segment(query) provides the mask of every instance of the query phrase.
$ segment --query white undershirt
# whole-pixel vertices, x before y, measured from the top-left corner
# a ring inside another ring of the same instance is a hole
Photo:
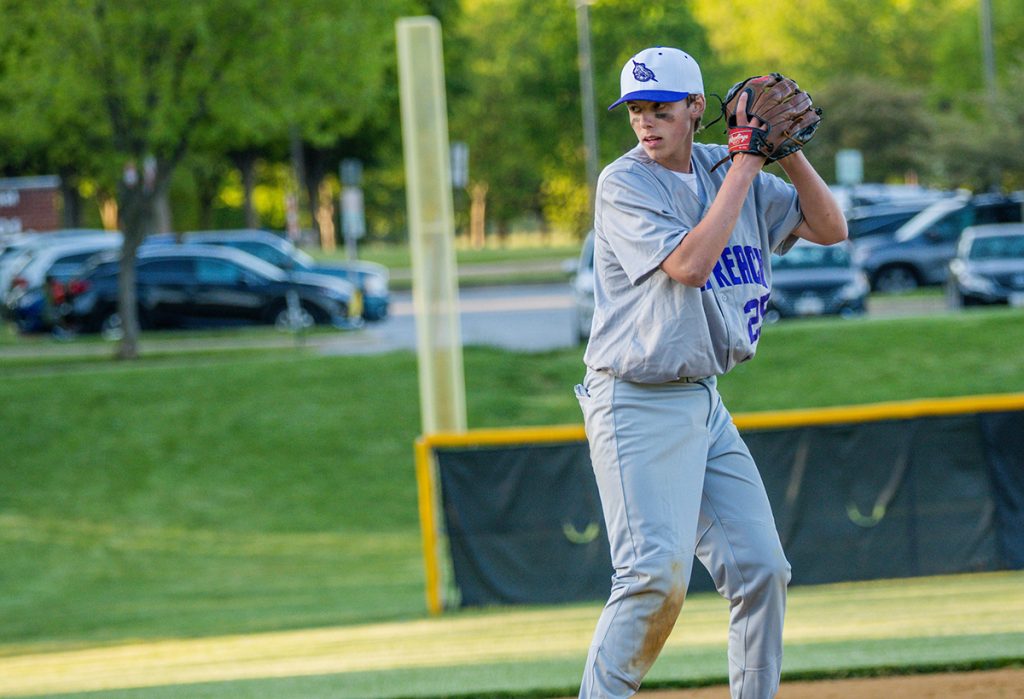
[[[699,197],[698,187],[696,175],[694,172],[686,173],[670,170],[678,178],[689,187],[694,194]]]

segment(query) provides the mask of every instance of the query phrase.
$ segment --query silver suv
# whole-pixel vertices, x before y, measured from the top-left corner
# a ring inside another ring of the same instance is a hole
[[[854,261],[867,272],[873,290],[884,292],[904,292],[926,285],[942,285],[946,280],[949,263],[956,253],[957,243],[963,230],[972,225],[1021,222],[1024,193],[1017,192],[1011,195],[987,194],[970,196],[965,195],[939,200],[905,223],[891,236],[878,236],[855,241]]]

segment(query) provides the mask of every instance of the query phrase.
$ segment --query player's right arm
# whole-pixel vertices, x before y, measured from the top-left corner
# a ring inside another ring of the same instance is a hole
[[[705,217],[685,235],[681,242],[662,262],[661,269],[673,279],[687,286],[700,288],[706,284],[730,237],[751,186],[767,161],[760,155],[738,153],[734,157],[721,186]],[[738,100],[736,117],[738,126],[760,127],[762,122],[755,117],[748,120],[746,106],[748,96],[745,92]]]
[[[763,157],[750,154],[738,154],[734,159],[706,216],[684,236],[681,242],[661,263],[661,269],[674,280],[687,286],[699,288],[705,285],[728,242],[752,183],[761,171],[765,161]]]

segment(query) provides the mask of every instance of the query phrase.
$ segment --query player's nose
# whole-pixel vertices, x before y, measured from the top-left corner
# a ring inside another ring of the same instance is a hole
[[[637,115],[637,123],[645,128],[649,128],[654,124],[653,111],[651,110],[640,110]]]

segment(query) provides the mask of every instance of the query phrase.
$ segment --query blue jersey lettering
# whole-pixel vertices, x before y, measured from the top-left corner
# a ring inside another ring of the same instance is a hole
[[[713,272],[713,276],[719,287],[720,288],[731,286],[731,285],[722,268],[721,262],[716,262]],[[709,281],[709,288],[710,286],[710,279]]]
[[[758,284],[767,290],[768,286],[765,274],[763,256],[761,250],[755,247],[737,245],[724,248],[719,261],[715,263],[711,276],[701,290],[706,291],[711,289],[713,285],[719,288],[725,288],[743,284]]]
[[[745,249],[749,246],[741,246],[737,245],[732,248],[737,265],[740,277],[744,283],[757,283],[752,277],[745,253]]]
[[[734,270],[736,263],[732,256],[732,249],[726,246],[721,256],[721,260],[724,265],[729,278],[731,281],[731,285],[736,285],[741,284],[743,280],[738,276]]]
[[[764,279],[763,270],[754,249],[750,246],[744,246],[744,252],[750,271],[755,283],[766,287]]]

